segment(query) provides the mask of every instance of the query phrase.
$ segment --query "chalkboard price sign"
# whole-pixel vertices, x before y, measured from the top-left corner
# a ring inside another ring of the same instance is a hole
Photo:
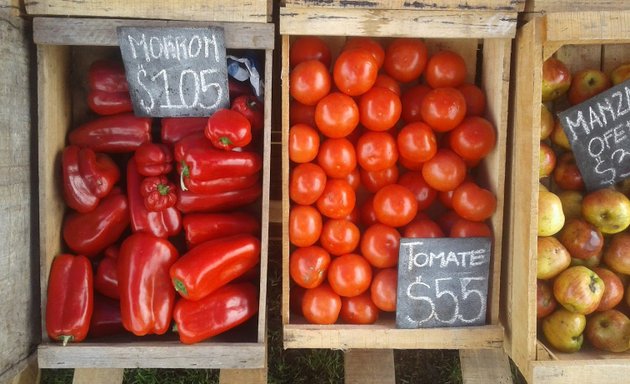
[[[585,185],[589,191],[608,187],[622,180],[630,178],[630,79],[612,88],[558,114],[560,121],[572,147],[578,167],[582,175]]]
[[[218,27],[198,28],[152,28],[118,27],[117,32],[135,114],[139,116],[162,117],[197,116],[209,116],[218,109],[229,107],[226,53],[224,41],[223,28]]]
[[[396,322],[397,328],[424,328],[484,325],[486,321],[489,264],[491,257],[491,238],[401,238],[399,254]]]

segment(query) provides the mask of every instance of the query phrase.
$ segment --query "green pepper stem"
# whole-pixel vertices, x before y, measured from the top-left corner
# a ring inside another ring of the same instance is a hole
[[[62,341],[62,345],[65,346],[71,341],[75,338],[74,337],[70,335],[62,335],[58,338]]]

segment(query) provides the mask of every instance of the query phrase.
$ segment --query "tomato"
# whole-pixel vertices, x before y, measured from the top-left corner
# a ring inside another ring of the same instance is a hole
[[[445,237],[444,233],[440,227],[435,221],[428,219],[417,219],[417,218],[404,227],[403,233],[403,237],[410,238],[438,238]]]
[[[392,135],[386,132],[381,132],[367,131],[361,135],[356,144],[356,149],[357,161],[362,168],[368,171],[379,171],[394,166],[398,158],[398,152],[396,146],[396,142]]]
[[[397,279],[398,273],[396,268],[388,268],[379,271],[374,277],[370,289],[370,296],[375,305],[380,309],[387,312],[393,312],[396,310],[397,292]]]
[[[289,220],[289,239],[291,243],[299,247],[307,247],[316,243],[320,237],[322,226],[322,220],[321,215],[313,206],[297,205],[293,205],[290,211]]]
[[[383,64],[385,56],[385,52],[383,48],[379,42],[369,37],[350,37],[344,46],[342,50],[363,49],[369,52],[374,58],[377,64],[378,68],[381,68]]]
[[[335,84],[340,91],[350,96],[357,96],[362,94],[369,90],[375,83],[378,73],[378,64],[371,52],[364,49],[343,50],[336,60],[333,69],[333,79]]]
[[[464,83],[467,73],[466,63],[460,55],[454,52],[447,50],[443,50],[432,55],[428,60],[424,74],[427,83],[431,88],[450,87],[457,87]]]
[[[341,138],[346,136],[352,132],[357,126],[359,122],[359,110],[355,101],[350,97],[342,93],[335,92],[326,96],[317,104],[315,112],[315,118],[316,124],[322,134],[331,138]]]
[[[409,189],[415,197],[418,207],[418,211],[424,210],[430,207],[436,199],[437,191],[430,186],[424,179],[421,172],[415,171],[410,171],[403,174],[398,180],[398,184]]]
[[[358,167],[355,167],[353,170],[348,173],[344,179],[348,182],[351,187],[356,191],[359,187],[361,183],[360,171]]]
[[[449,237],[454,238],[479,237],[492,237],[492,231],[490,227],[484,222],[476,222],[467,220],[462,218],[457,218],[453,224],[449,232]]]
[[[422,162],[418,162],[410,160],[409,160],[401,156],[399,156],[398,163],[403,167],[408,170],[413,171],[421,171],[424,163]]]
[[[445,208],[452,209],[453,207],[452,202],[452,198],[454,193],[454,189],[449,191],[442,191],[438,192],[438,198],[439,200]]]
[[[360,213],[361,223],[365,226],[369,226],[374,224],[378,222],[374,208],[373,203],[373,196],[369,196],[361,206]]]
[[[360,232],[358,227],[351,221],[344,219],[331,219],[324,223],[320,237],[320,243],[322,247],[332,255],[336,256],[353,252],[358,246],[360,238]]]
[[[330,65],[331,59],[331,52],[326,42],[317,36],[302,36],[293,41],[290,46],[289,61],[291,69],[301,62],[312,60],[317,60],[323,63],[327,69]]]
[[[310,205],[316,202],[323,192],[327,181],[326,175],[323,169],[318,165],[311,163],[304,163],[295,167],[291,172],[289,191],[290,199],[299,204],[304,205]]]
[[[334,324],[338,319],[341,308],[341,299],[339,295],[334,292],[328,283],[323,283],[314,288],[306,290],[302,299],[302,312],[305,318],[309,323],[316,324]]]
[[[372,225],[365,230],[361,239],[361,253],[372,266],[378,268],[387,268],[392,267],[398,264],[398,256],[400,240],[400,233],[395,228],[379,223]]]
[[[366,259],[359,255],[350,253],[342,255],[333,259],[328,270],[328,281],[334,292],[343,297],[351,297],[356,296],[366,291],[370,286],[372,278],[372,268]]]
[[[289,116],[291,126],[302,123],[308,125],[312,127],[316,127],[315,118],[315,105],[306,105],[301,103],[294,99],[290,100]]]
[[[377,78],[373,87],[379,87],[388,89],[393,92],[400,97],[401,93],[400,84],[394,79],[390,76],[380,73]]]
[[[429,91],[422,101],[421,106],[421,114],[423,121],[430,125],[436,132],[445,132],[451,130],[461,123],[466,114],[466,102],[461,92],[454,88],[439,88]]]
[[[317,159],[318,163],[325,172],[328,177],[333,178],[344,178],[356,168],[356,160],[355,149],[352,143],[343,137],[338,139],[326,139],[321,145]]]
[[[313,288],[318,286],[325,280],[331,259],[330,255],[322,247],[315,246],[297,248],[290,254],[290,275],[295,283],[304,288]]]
[[[476,116],[472,116],[464,119],[462,123],[449,132],[448,139],[450,148],[465,160],[478,160],[483,158],[495,147],[496,141],[496,133],[492,124],[487,120],[481,117]]]
[[[483,221],[491,217],[495,211],[497,202],[496,198],[492,192],[479,186],[473,182],[468,181],[461,184],[454,192],[452,199],[453,208],[458,215],[465,219],[472,221]]]
[[[486,99],[485,94],[480,88],[473,84],[465,83],[456,88],[461,92],[464,97],[466,101],[466,116],[481,116],[484,114],[486,107]]]
[[[373,87],[361,96],[359,104],[360,122],[364,127],[374,131],[385,131],[395,126],[399,119],[401,114],[401,102],[399,97],[393,92],[388,89],[379,87]]]
[[[380,189],[374,196],[373,204],[377,220],[382,223],[394,227],[400,227],[409,223],[416,216],[417,210],[417,202],[413,193],[408,189],[398,184],[391,184]]]
[[[394,166],[378,171],[366,171],[362,169],[360,171],[360,176],[362,185],[370,192],[375,193],[380,189],[386,185],[393,184],[397,182],[399,174],[398,168],[395,164]]]
[[[342,320],[346,323],[351,324],[373,324],[379,318],[379,311],[378,309],[371,299],[368,292],[364,292],[363,294],[352,297],[342,297],[342,302],[340,315]]]
[[[463,182],[466,176],[466,165],[462,159],[457,154],[450,150],[446,149],[439,149],[435,156],[423,164],[422,173],[424,179],[430,186],[439,191],[446,191],[453,190]]]
[[[354,208],[356,201],[356,196],[354,191],[348,182],[342,179],[330,179],[327,182],[323,192],[316,204],[321,214],[329,218],[336,219],[340,219],[345,217],[351,213]]]
[[[427,60],[427,49],[425,44],[422,40],[413,38],[397,38],[390,43],[386,50],[383,67],[386,73],[398,81],[404,83],[417,79],[422,73],[425,67]]]
[[[397,146],[400,156],[405,158],[413,162],[425,162],[433,157],[437,151],[437,139],[431,127],[422,122],[415,122],[405,125],[399,132],[397,138]]]
[[[458,237],[456,236],[452,236],[452,229],[455,223],[459,220],[464,220],[453,210],[448,210],[440,215],[436,220],[438,224],[442,229],[445,234],[449,234],[449,237]]]
[[[314,105],[330,92],[331,84],[330,74],[324,64],[317,60],[309,60],[299,64],[291,71],[290,76],[289,87],[290,95],[301,103],[307,105]]]
[[[401,116],[404,121],[408,123],[417,122],[422,121],[421,110],[422,101],[427,94],[431,91],[431,88],[423,84],[418,84],[408,89],[402,94],[401,99],[402,107]]]
[[[300,123],[292,126],[289,131],[289,142],[288,147],[290,160],[297,163],[304,163],[309,162],[315,159],[319,151],[320,139],[317,130],[308,125]]]

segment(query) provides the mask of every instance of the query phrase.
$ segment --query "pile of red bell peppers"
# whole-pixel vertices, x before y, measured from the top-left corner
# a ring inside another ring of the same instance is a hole
[[[68,209],[61,230],[66,249],[54,258],[49,277],[46,311],[46,326],[49,337],[64,344],[126,332],[136,335],[163,334],[174,328],[183,343],[195,343],[236,327],[254,316],[258,310],[257,276],[260,258],[260,216],[254,205],[262,194],[261,179],[262,159],[260,153],[263,124],[263,105],[246,87],[230,80],[231,108],[219,110],[208,118],[164,118],[159,121],[134,116],[123,67],[119,62],[97,61],[90,68],[87,104],[97,117],[69,132],[68,143],[61,156],[63,196]],[[152,138],[153,125],[161,127],[159,138]]]

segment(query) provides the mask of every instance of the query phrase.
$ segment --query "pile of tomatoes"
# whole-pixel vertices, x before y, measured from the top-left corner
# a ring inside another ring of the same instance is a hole
[[[290,50],[290,108],[289,157],[291,161],[289,192],[292,203],[289,220],[291,294],[292,308],[312,324],[334,324],[340,319],[347,324],[373,324],[382,312],[395,312],[398,253],[400,237],[479,237],[493,236],[487,221],[496,209],[496,196],[475,181],[475,167],[496,145],[496,129],[483,116],[486,102],[484,92],[474,84],[466,83],[467,71],[464,59],[454,51],[442,50],[430,56],[424,40],[409,38],[392,39],[384,43],[368,37],[349,38],[334,61],[329,46],[320,37],[306,36],[292,42]]]

